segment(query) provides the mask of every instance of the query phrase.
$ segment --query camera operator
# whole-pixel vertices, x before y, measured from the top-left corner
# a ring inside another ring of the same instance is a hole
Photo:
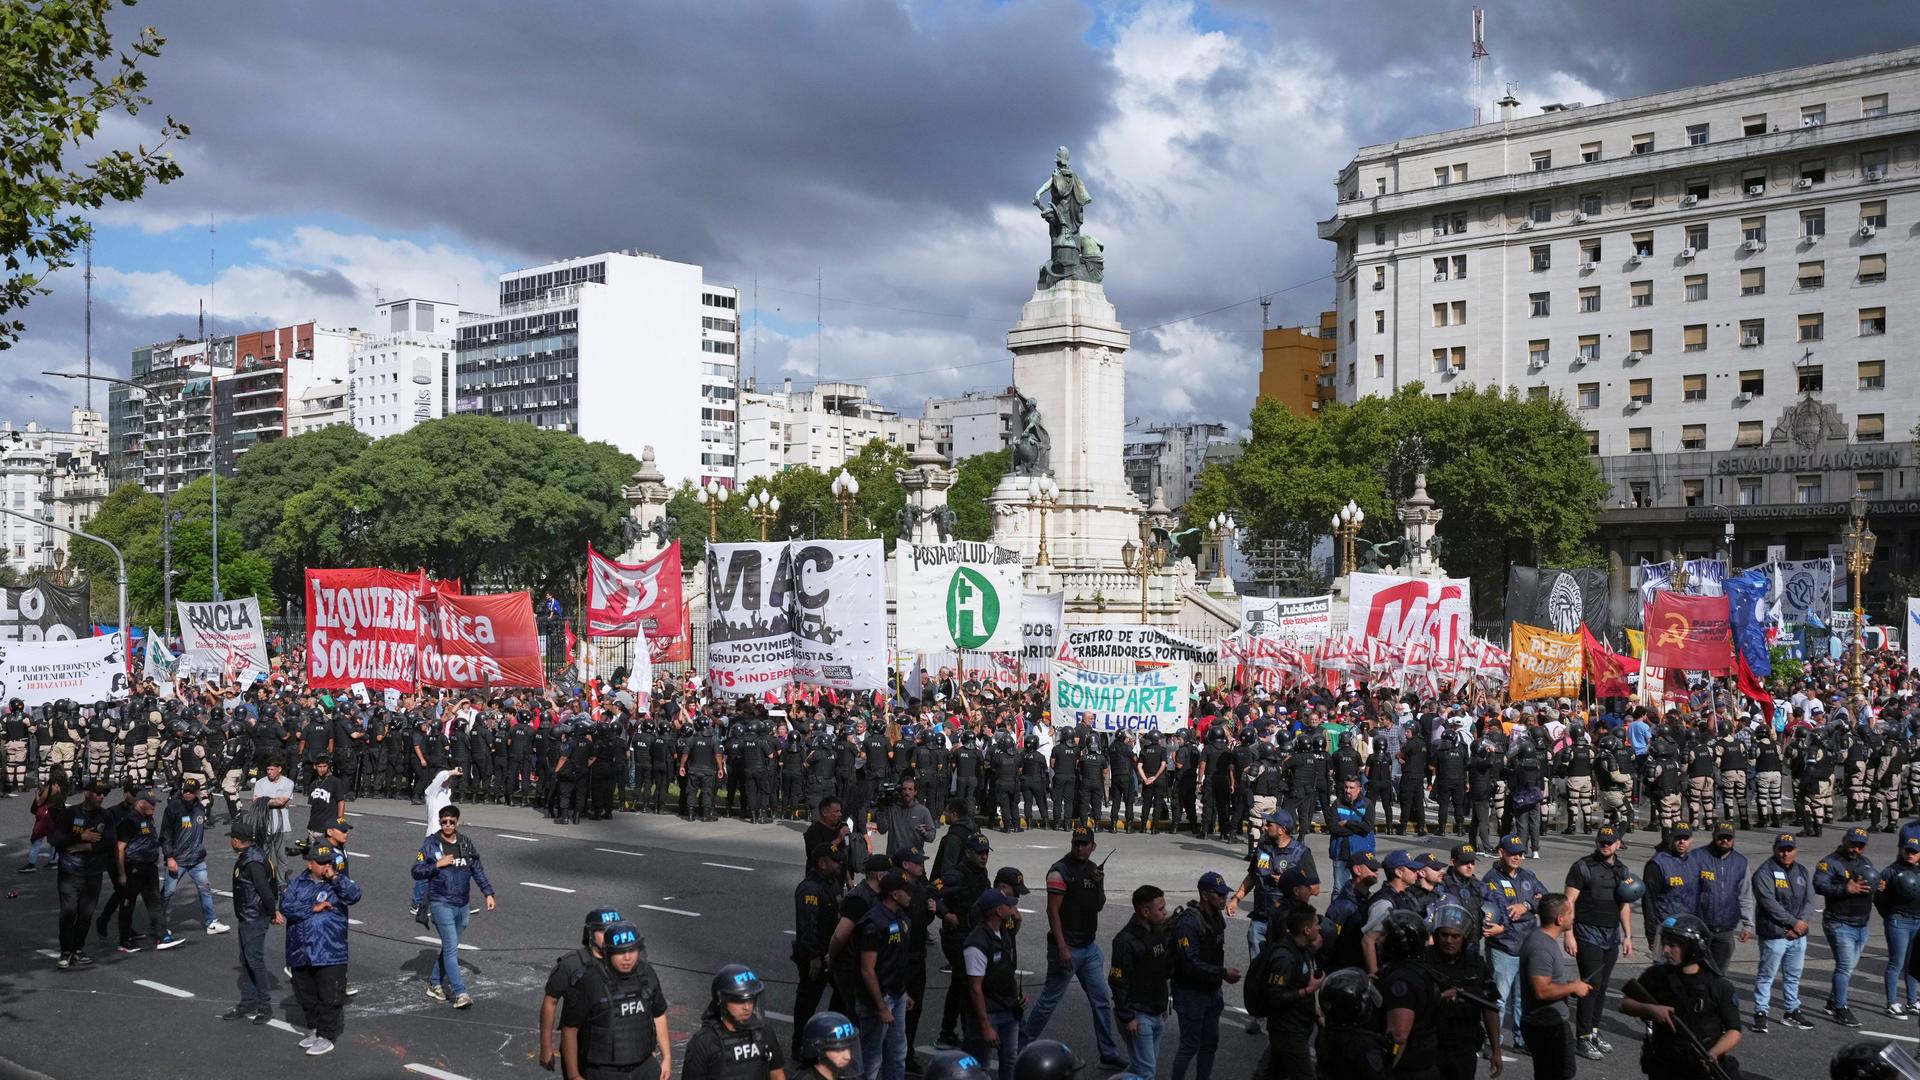
[[[924,852],[925,845],[935,839],[937,834],[936,824],[929,810],[917,802],[917,784],[914,778],[908,777],[898,781],[897,796],[890,797],[889,784],[880,784],[873,809],[875,819],[872,829],[887,837],[885,852],[890,858],[904,851]]]

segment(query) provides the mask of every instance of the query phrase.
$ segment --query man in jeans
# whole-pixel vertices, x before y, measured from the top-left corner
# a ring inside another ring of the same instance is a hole
[[[1109,981],[1114,1003],[1114,1019],[1126,1032],[1131,1057],[1130,1074],[1149,1080],[1155,1077],[1159,1045],[1169,1004],[1169,982],[1174,957],[1167,928],[1167,910],[1163,891],[1154,885],[1141,885],[1132,894],[1134,915],[1113,939]]]
[[[1188,1066],[1197,1059],[1197,1080],[1209,1080],[1217,1050],[1220,1018],[1224,1005],[1222,986],[1239,982],[1241,971],[1224,965],[1224,911],[1232,888],[1219,873],[1209,872],[1198,881],[1198,900],[1184,909],[1173,923],[1172,935],[1176,953],[1172,984],[1174,1009],[1179,1021],[1179,1046],[1173,1063],[1172,1080],[1184,1080]]]
[[[1900,839],[1896,861],[1883,872],[1876,889],[1875,902],[1883,917],[1883,928],[1887,938],[1887,962],[1884,973],[1887,1014],[1897,1020],[1920,1013],[1920,982],[1910,973],[1909,954],[1920,928],[1920,835]]]
[[[1773,857],[1761,865],[1750,878],[1755,904],[1755,924],[1760,953],[1754,988],[1754,1016],[1752,1026],[1755,1032],[1767,1032],[1768,1013],[1775,976],[1782,976],[1786,1012],[1781,1019],[1786,1026],[1800,1030],[1814,1029],[1801,1012],[1799,984],[1806,953],[1806,940],[1814,895],[1810,874],[1796,862],[1797,842],[1792,833],[1776,834]]]
[[[278,883],[262,846],[236,826],[230,843],[236,857],[230,886],[238,931],[237,936],[240,1002],[220,1017],[226,1020],[250,1019],[257,1024],[266,1024],[272,1017],[271,977],[264,955],[264,942],[270,926],[285,923],[278,911]]]
[[[965,972],[971,1006],[964,1010],[967,1052],[984,1062],[990,1049],[997,1053],[999,1080],[1014,1080],[1015,1063],[1020,1050],[1019,1031],[1025,996],[1019,990],[1016,934],[1009,928],[1017,917],[1017,897],[997,887],[984,890],[975,902],[976,920],[961,950],[961,970]]]
[[[1817,864],[1813,878],[1814,890],[1827,901],[1821,921],[1835,964],[1828,1010],[1829,1017],[1842,1027],[1857,1028],[1863,1025],[1849,1010],[1849,982],[1867,942],[1869,918],[1872,912],[1873,888],[1879,874],[1864,854],[1869,835],[1865,827],[1853,826],[1844,834],[1839,848]]]
[[[484,895],[486,909],[491,912],[496,906],[495,894],[473,842],[457,833],[461,810],[450,803],[439,814],[439,829],[424,841],[411,872],[415,880],[428,882],[429,915],[441,941],[441,954],[430,973],[427,995],[438,1001],[448,1001],[461,1010],[473,1004],[459,972],[457,953],[460,937],[468,923],[471,884],[477,882]]]
[[[198,779],[189,777],[183,782],[180,793],[169,802],[161,826],[161,847],[166,869],[162,885],[163,921],[167,928],[159,945],[164,948],[175,939],[171,932],[170,906],[173,895],[181,879],[190,878],[196,887],[204,929],[210,935],[225,933],[230,928],[217,920],[206,862],[205,832],[210,820],[209,810],[201,799]]]
[[[1092,829],[1083,826],[1073,829],[1070,853],[1050,867],[1047,876],[1047,973],[1042,993],[1023,1023],[1020,1043],[1027,1046],[1042,1036],[1055,1009],[1063,999],[1069,983],[1077,979],[1090,1001],[1102,1069],[1118,1070],[1125,1067],[1113,1027],[1105,956],[1097,943],[1098,915],[1105,902],[1103,870],[1091,861],[1096,842]],[[1220,905],[1232,891],[1216,873],[1211,876],[1221,883]]]
[[[1519,982],[1521,952],[1526,941],[1539,926],[1538,906],[1548,892],[1535,874],[1523,865],[1527,852],[1524,840],[1516,835],[1503,838],[1495,863],[1483,879],[1487,898],[1485,911],[1492,919],[1484,940],[1500,1001],[1502,1022],[1508,1028],[1514,1050],[1526,1048],[1521,1029],[1523,998]]]
[[[912,901],[912,892],[905,878],[897,872],[889,872],[880,880],[879,899],[867,912],[858,931],[859,967],[861,989],[858,1020],[864,1080],[904,1080],[907,1055],[906,1021],[911,1002],[907,994],[911,928],[906,911]]]
[[[1535,1080],[1565,1080],[1575,1075],[1574,1036],[1569,998],[1582,999],[1593,993],[1592,985],[1576,977],[1576,965],[1561,943],[1571,934],[1574,920],[1573,906],[1564,894],[1546,894],[1538,904],[1538,924],[1522,945],[1519,963],[1519,980],[1523,1001],[1521,1028],[1533,1062]]]

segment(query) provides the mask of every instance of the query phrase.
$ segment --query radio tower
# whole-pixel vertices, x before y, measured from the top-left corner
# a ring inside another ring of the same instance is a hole
[[[1485,44],[1485,17],[1483,8],[1475,7],[1472,11],[1471,19],[1472,27],[1471,82],[1470,93],[1473,106],[1473,125],[1482,124],[1483,92],[1483,81],[1482,62],[1489,54]]]

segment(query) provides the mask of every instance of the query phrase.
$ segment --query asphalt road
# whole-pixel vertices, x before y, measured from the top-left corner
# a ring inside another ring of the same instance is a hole
[[[11,1067],[59,1078],[115,1075],[136,1061],[141,1075],[200,1076],[244,1062],[252,1075],[283,1061],[344,1078],[422,1076],[446,1079],[539,1075],[535,1013],[553,958],[575,945],[583,912],[606,902],[618,906],[640,928],[669,998],[676,1043],[696,1029],[712,970],[731,961],[751,963],[770,985],[763,1004],[785,1040],[792,1001],[791,892],[801,873],[800,825],[696,824],[638,813],[562,828],[521,807],[469,806],[464,820],[499,895],[499,910],[474,914],[460,956],[475,1006],[461,1012],[426,997],[424,978],[439,948],[406,913],[410,863],[425,829],[423,809],[399,801],[368,800],[353,805],[352,869],[367,898],[353,909],[350,980],[357,989],[337,1052],[314,1064],[298,1050],[297,1008],[284,978],[275,977],[276,1023],[265,1028],[215,1018],[236,1000],[235,938],[201,933],[188,882],[175,897],[175,928],[188,942],[170,951],[119,955],[107,940],[91,941],[92,969],[63,972],[54,968],[57,901],[54,873],[12,875],[26,847],[26,813],[6,813],[0,848],[9,896],[0,907],[0,1076]],[[1211,868],[1238,880],[1243,859],[1239,847],[1183,836],[1102,836],[1110,900],[1103,917],[1103,945],[1127,918],[1126,895],[1147,880],[1168,890],[1170,905],[1190,898],[1200,875]],[[1814,933],[1801,995],[1817,1030],[1797,1033],[1775,1024],[1768,1035],[1747,1034],[1737,1053],[1750,1077],[1824,1077],[1828,1055],[1855,1036],[1819,1016],[1831,975],[1830,953]],[[1884,943],[1877,922],[1851,994],[1866,1031],[1920,1044],[1920,1026],[1884,1015]],[[1036,887],[1065,848],[1064,834],[1038,831],[994,837],[993,867],[1016,865]],[[1216,1072],[1232,1080],[1251,1077],[1266,1041],[1242,1032],[1238,987],[1230,989]],[[1604,1029],[1618,1050],[1603,1062],[1580,1062],[1581,1076],[1637,1077],[1638,1023],[1610,1010]],[[1047,1031],[1096,1061],[1088,1005],[1074,988]],[[1554,835],[1530,867],[1553,889],[1588,844]],[[1729,972],[1748,1014],[1756,951],[1746,945]],[[1026,967],[1041,970],[1042,933],[1036,920],[1020,937]],[[1229,963],[1246,966],[1245,919],[1234,919],[1229,930]],[[216,843],[210,869],[215,889],[225,889],[232,855]],[[1385,837],[1382,845],[1444,851],[1454,840]],[[928,997],[937,1011],[947,983],[935,950]],[[1635,832],[1626,854],[1636,867],[1648,855],[1653,833]],[[1162,1047],[1160,1075],[1170,1075],[1177,1026],[1170,1018]],[[1892,855],[1892,837],[1877,834],[1869,853],[1878,866]],[[1615,974],[1615,988],[1647,961],[1639,950]],[[283,960],[283,935],[273,933],[266,952],[276,970]],[[1740,845],[1757,860],[1766,834],[1748,833]],[[1508,1057],[1511,1076],[1531,1076],[1529,1061]],[[938,1015],[923,1021],[921,1043],[932,1042]],[[220,895],[215,909],[231,923],[231,902]],[[1029,996],[1037,996],[1041,976],[1028,975]],[[1809,843],[1808,859],[1828,849]],[[1308,841],[1323,856],[1324,837]]]

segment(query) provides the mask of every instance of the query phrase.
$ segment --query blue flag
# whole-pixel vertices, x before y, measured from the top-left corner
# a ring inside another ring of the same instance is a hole
[[[1756,675],[1764,678],[1772,673],[1766,638],[1768,608],[1769,578],[1763,570],[1753,569],[1727,578],[1724,583],[1724,592],[1728,599],[1731,631],[1736,648]]]

